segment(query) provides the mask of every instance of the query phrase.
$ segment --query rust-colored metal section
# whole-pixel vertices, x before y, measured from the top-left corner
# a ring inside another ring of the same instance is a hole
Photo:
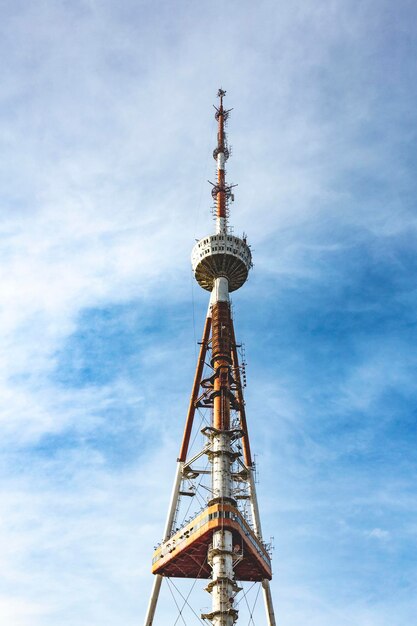
[[[250,468],[252,464],[251,452],[249,438],[243,393],[243,388],[240,373],[238,356],[233,321],[231,321],[231,343],[233,367],[233,374],[236,384],[241,426],[244,434],[242,440],[243,453],[245,465]]]
[[[210,335],[211,325],[211,318],[208,316],[205,323],[199,354],[195,376],[189,404],[183,437],[178,461],[185,462],[186,460],[196,407],[196,403],[198,396],[207,350]]]
[[[212,365],[214,370],[213,415],[213,427],[219,430],[228,430],[230,427],[230,392],[231,340],[231,323],[230,306],[228,302],[219,301],[214,304],[212,308]]]

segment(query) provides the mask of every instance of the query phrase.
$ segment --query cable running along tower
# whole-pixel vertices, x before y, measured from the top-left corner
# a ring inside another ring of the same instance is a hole
[[[213,156],[217,164],[217,182],[212,184],[216,226],[215,233],[198,241],[192,251],[192,266],[197,283],[211,293],[177,466],[172,495],[162,542],[155,550],[151,569],[155,577],[144,626],[152,626],[162,580],[174,578],[208,579],[206,591],[211,594],[211,609],[197,618],[214,626],[232,626],[238,619],[238,595],[241,590],[240,583],[246,581],[259,582],[262,586],[268,626],[276,626],[269,583],[272,576],[269,546],[263,540],[255,487],[254,465],[251,454],[243,394],[245,375],[241,346],[236,343],[229,293],[238,290],[245,282],[252,264],[251,252],[245,238],[235,237],[228,225],[229,204],[233,199],[233,185],[227,184],[225,165],[230,155],[225,129],[230,112],[223,107],[225,90],[218,90],[219,101],[215,115],[218,124],[217,143]],[[201,416],[202,449],[191,455],[194,417]],[[190,500],[199,510],[183,521],[179,519],[182,502]]]

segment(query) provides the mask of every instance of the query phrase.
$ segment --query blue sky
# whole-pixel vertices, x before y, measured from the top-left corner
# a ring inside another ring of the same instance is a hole
[[[275,537],[273,594],[280,626],[413,626],[417,612],[416,431],[416,247],[417,9],[412,1],[295,0],[291,3],[205,0],[169,2],[98,0],[23,2],[1,2],[0,269],[1,276],[0,457],[0,622],[12,626],[104,626],[141,624],[151,584],[150,561],[153,545],[160,541],[197,352],[208,297],[192,282],[189,257],[194,240],[212,230],[210,189],[206,180],[213,177],[215,130],[212,105],[219,85],[227,89],[227,104],[234,109],[228,126],[233,153],[228,169],[229,181],[238,183],[231,218],[236,233],[247,232],[256,264],[246,286],[233,297],[237,337],[245,342],[248,365],[247,412],[259,469],[259,495],[265,535]],[[175,622],[169,594],[160,602],[159,623]]]

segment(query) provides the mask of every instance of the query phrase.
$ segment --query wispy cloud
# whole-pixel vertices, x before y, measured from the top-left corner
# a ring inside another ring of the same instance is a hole
[[[266,535],[275,534],[275,593],[283,626],[306,622],[322,626],[411,624],[415,614],[415,564],[410,556],[415,548],[415,372],[415,121],[415,10],[409,3],[324,1],[313,4],[300,0],[285,6],[271,2],[179,3],[124,2],[84,0],[67,4],[15,2],[2,7],[1,130],[0,320],[1,460],[0,540],[3,563],[0,585],[0,621],[15,626],[135,623],[144,613],[151,582],[150,559],[153,544],[160,539],[194,365],[194,333],[198,340],[207,298],[190,284],[189,253],[193,240],[211,229],[209,191],[215,126],[209,110],[219,83],[227,89],[231,107],[230,138],[234,151],[227,175],[238,184],[232,214],[236,232],[246,231],[253,245],[255,268],[245,289],[234,297],[238,335],[247,343],[248,373],[247,405],[254,448],[259,452],[260,496]],[[158,615],[167,621],[173,610],[168,596]],[[196,603],[210,601],[202,591]]]

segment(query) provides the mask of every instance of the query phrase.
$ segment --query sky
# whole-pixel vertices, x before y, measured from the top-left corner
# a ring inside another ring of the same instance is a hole
[[[0,623],[9,626],[128,626],[142,624],[152,583],[150,565],[153,547],[161,539],[208,298],[193,280],[189,256],[194,240],[213,231],[209,179],[213,180],[216,125],[212,109],[219,86],[227,90],[226,103],[233,110],[227,127],[233,151],[227,178],[237,185],[230,218],[236,234],[247,233],[255,264],[246,285],[232,296],[237,340],[245,342],[247,365],[246,403],[252,447],[257,456],[258,490],[264,535],[274,537],[272,589],[279,626],[414,626],[417,607],[416,285],[417,7],[411,0],[295,0],[285,3],[268,0],[179,0],[175,3],[158,0],[4,0],[0,2],[0,156],[0,328],[2,349],[0,359]],[[165,585],[154,624],[175,625],[175,608]]]

